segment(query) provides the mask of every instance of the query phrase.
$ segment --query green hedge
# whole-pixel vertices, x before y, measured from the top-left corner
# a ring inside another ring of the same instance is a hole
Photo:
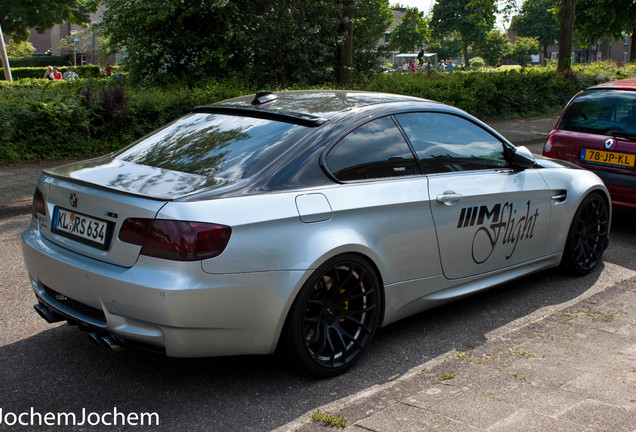
[[[126,79],[108,79],[88,78],[71,81],[50,81],[41,79],[44,69],[38,69],[38,79],[22,79],[13,83],[0,81],[0,156],[0,163],[15,163],[28,160],[89,157],[116,150],[168,122],[190,111],[193,107],[261,90],[237,81],[212,82],[197,88],[178,87],[172,88],[142,88],[129,84]],[[578,68],[565,76],[546,68],[532,68],[474,72],[428,73],[424,72],[380,74],[368,81],[355,84],[353,89],[405,94],[451,104],[483,119],[519,117],[523,116],[557,114],[578,90],[600,82],[636,76],[636,66],[630,65],[620,68],[614,64]],[[323,88],[334,88],[326,84]]]
[[[13,80],[19,80],[28,78],[33,79],[42,78],[48,66],[49,65],[41,67],[11,67],[11,72]],[[80,66],[74,67],[70,66],[64,67],[58,67],[58,69],[62,74],[72,68],[77,73],[80,78],[99,78],[101,75],[101,70],[99,66],[90,65],[88,66]],[[0,76],[4,77],[4,70],[0,67]]]
[[[164,124],[190,111],[193,107],[256,91],[231,82],[210,84],[196,89],[181,88],[169,89],[145,88],[141,89],[127,85],[124,79],[89,79],[69,81],[53,81],[38,79],[23,79],[12,84],[0,81],[0,140],[0,163],[14,163],[31,160],[88,157],[108,153],[128,144]]]
[[[34,67],[59,66],[68,66],[72,65],[72,56],[66,56],[33,55],[34,56],[22,57],[9,57],[9,63],[11,67]]]
[[[574,80],[550,71],[538,70],[509,70],[501,72],[458,72],[437,74],[417,73],[384,74],[365,87],[369,90],[376,91],[406,94],[445,103],[455,106],[483,119],[516,117],[520,116],[545,115],[561,109],[580,88]]]

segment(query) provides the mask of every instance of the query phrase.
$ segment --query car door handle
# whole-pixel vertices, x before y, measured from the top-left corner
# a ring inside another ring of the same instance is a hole
[[[463,197],[461,194],[458,194],[453,191],[447,191],[437,196],[436,200],[438,201],[436,202],[442,203],[449,206],[454,204],[458,201]]]

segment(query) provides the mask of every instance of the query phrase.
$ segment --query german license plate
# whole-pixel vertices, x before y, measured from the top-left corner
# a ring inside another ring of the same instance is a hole
[[[594,164],[615,167],[632,169],[635,167],[636,155],[631,154],[608,151],[588,149],[581,149],[580,156],[580,160],[584,162]]]
[[[55,207],[52,220],[52,232],[56,233],[61,235],[98,248],[103,250],[107,249],[110,235],[110,224],[109,222],[78,213],[59,207]]]

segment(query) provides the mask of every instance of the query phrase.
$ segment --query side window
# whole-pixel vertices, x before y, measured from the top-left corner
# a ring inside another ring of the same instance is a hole
[[[391,118],[386,117],[368,123],[351,132],[338,143],[329,153],[326,160],[327,167],[338,180],[345,181],[392,177],[419,174],[419,169],[416,161],[401,133]]]
[[[471,122],[455,115],[439,113],[407,113],[395,116],[413,146],[425,172],[432,173],[455,171],[489,169],[509,166],[503,154],[503,143],[490,133]]]

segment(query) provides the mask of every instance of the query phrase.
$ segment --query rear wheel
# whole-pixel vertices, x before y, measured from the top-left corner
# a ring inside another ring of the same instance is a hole
[[[372,339],[378,326],[382,309],[382,299],[378,277],[367,261],[355,255],[343,255],[329,261],[317,269],[303,286],[292,306],[286,328],[286,343],[291,354],[299,360],[302,366],[314,373],[323,376],[335,376],[349,369],[357,362]]]
[[[602,255],[608,244],[609,222],[609,207],[604,198],[599,193],[592,193],[583,200],[576,212],[569,231],[562,263],[575,274],[583,275],[588,273],[594,269],[601,259]]]

